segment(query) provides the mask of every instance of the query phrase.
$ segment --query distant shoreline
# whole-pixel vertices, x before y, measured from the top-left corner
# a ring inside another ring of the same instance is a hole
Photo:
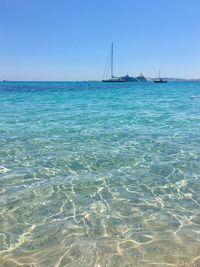
[[[56,82],[54,83],[59,82],[101,82],[101,80],[62,80],[58,81],[54,80],[55,81],[47,80],[37,80],[33,81],[29,80],[1,80],[0,83],[13,82]],[[170,82],[200,82],[200,79],[188,79],[178,78],[174,78],[162,77],[162,79],[164,79]],[[148,78],[149,80],[144,82],[152,82],[158,78]],[[134,81],[131,83],[142,83],[140,82],[134,82]],[[127,82],[130,83],[132,82]]]

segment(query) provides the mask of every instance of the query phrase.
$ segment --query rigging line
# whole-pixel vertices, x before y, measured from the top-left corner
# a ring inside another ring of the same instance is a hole
[[[105,69],[104,67],[103,79],[109,77],[108,76],[108,73],[110,65],[111,50],[110,48],[109,52],[106,62]],[[106,74],[106,77],[105,76]]]
[[[109,61],[106,75],[106,79],[109,79],[110,77],[110,73],[111,61]]]
[[[110,56],[110,52],[109,52],[106,62],[103,75],[103,79],[107,77],[105,75],[107,74],[107,70]]]

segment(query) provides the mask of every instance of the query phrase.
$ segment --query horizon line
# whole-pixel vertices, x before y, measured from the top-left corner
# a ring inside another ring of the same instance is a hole
[[[9,82],[99,82],[103,81],[101,79],[99,80],[94,79],[88,80],[10,80],[2,79],[4,80],[0,80],[0,83]],[[163,77],[161,78],[166,79],[170,81],[170,80],[173,81],[200,81],[200,78],[183,78],[167,77]],[[147,77],[145,78],[150,79],[149,82],[153,81],[154,80],[158,78],[151,78]],[[134,80],[133,83],[135,83]],[[148,82],[147,80],[146,82]]]

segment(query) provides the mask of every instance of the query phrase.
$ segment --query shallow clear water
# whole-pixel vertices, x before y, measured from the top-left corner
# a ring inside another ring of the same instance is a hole
[[[200,83],[179,82],[164,84],[141,83],[111,84],[110,83],[0,83],[0,262],[0,266],[9,267],[21,266],[25,267],[102,266],[100,267],[121,266],[157,267],[162,266],[200,266],[200,127]],[[196,98],[191,99],[195,94]]]

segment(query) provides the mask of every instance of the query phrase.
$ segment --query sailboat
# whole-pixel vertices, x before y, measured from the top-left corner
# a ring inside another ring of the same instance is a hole
[[[161,78],[160,77],[160,69],[159,72],[159,78],[153,81],[156,83],[167,83],[167,80],[165,80]]]
[[[113,42],[111,45],[111,52],[109,53],[109,57],[110,57],[108,61],[107,62],[104,73],[104,77],[105,75],[107,67],[109,71],[109,67],[110,69],[110,77],[109,79],[105,79],[103,78],[102,82],[126,82],[126,80],[122,78],[116,77],[113,75]]]

